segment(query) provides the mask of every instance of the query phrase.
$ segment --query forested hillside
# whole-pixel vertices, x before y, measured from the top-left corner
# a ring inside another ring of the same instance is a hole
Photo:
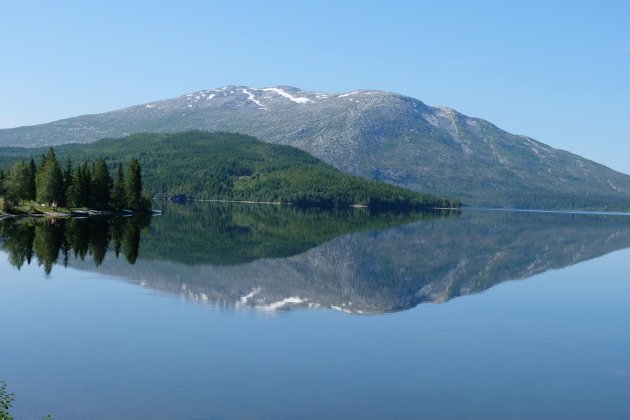
[[[198,130],[172,134],[139,134],[117,139],[106,139],[90,144],[76,144],[59,146],[55,148],[59,161],[64,163],[68,158],[79,163],[103,158],[112,170],[120,164],[137,158],[142,166],[144,189],[154,197],[171,197],[291,203],[295,205],[362,205],[373,207],[459,207],[459,201],[415,192],[398,187],[345,174],[305,152],[293,147],[268,144],[249,136],[230,133],[209,133]],[[41,149],[6,148],[0,150],[0,167],[7,168],[17,159],[28,159],[46,152]]]

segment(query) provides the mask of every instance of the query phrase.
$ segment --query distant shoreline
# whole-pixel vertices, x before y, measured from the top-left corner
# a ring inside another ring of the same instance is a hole
[[[532,213],[555,214],[564,214],[587,215],[600,215],[623,216],[630,216],[630,212],[611,211],[593,210],[554,210],[532,209],[507,208],[485,207],[468,207],[462,206],[460,210],[490,211],[501,212],[509,212]]]
[[[338,206],[330,205],[318,205],[314,204],[308,205],[303,205],[287,202],[258,201],[248,200],[236,200],[214,199],[196,199],[174,200],[170,197],[155,197],[151,200],[160,201],[167,201],[179,204],[184,204],[190,202],[213,202],[226,203],[249,204],[259,204],[279,206],[292,206],[298,208],[326,208],[345,207],[354,208],[377,209],[388,209],[411,210],[457,210],[462,208],[460,207],[420,207],[412,205],[406,206],[372,206],[361,204],[346,204]]]

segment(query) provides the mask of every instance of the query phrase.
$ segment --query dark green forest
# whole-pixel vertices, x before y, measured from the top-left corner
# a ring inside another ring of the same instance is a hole
[[[137,134],[117,139],[104,139],[94,143],[65,145],[55,148],[59,161],[92,162],[98,159],[104,160],[111,171],[136,157],[142,167],[143,188],[153,197],[191,199],[205,199],[289,203],[300,206],[333,206],[362,205],[372,207],[459,207],[459,201],[415,192],[381,182],[372,181],[345,174],[305,152],[293,147],[264,143],[252,137],[233,133],[209,133],[198,130],[172,134]],[[8,169],[18,158],[26,160],[43,152],[37,149],[3,148],[0,152],[0,168]]]
[[[41,205],[54,208],[88,208],[102,210],[116,209],[149,210],[151,206],[148,198],[142,195],[142,184],[141,165],[134,157],[128,167],[126,177],[121,163],[118,164],[115,177],[111,177],[107,162],[101,157],[89,163],[85,161],[75,166],[69,157],[64,166],[60,164],[54,149],[50,148],[46,154],[42,154],[38,165],[32,157],[29,162],[21,159],[11,165],[7,171],[0,169],[0,198],[2,198],[2,210],[9,213],[37,213]]]

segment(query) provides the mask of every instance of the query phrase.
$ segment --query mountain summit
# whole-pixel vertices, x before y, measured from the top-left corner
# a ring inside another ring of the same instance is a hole
[[[90,142],[106,137],[117,137],[139,132],[172,132],[192,129],[238,132],[255,136],[266,142],[291,145],[304,150],[347,173],[384,181],[414,190],[457,198],[470,205],[538,208],[578,208],[627,207],[630,202],[630,177],[571,153],[556,149],[525,136],[511,134],[482,119],[469,117],[445,107],[431,107],[416,99],[398,94],[373,90],[360,90],[344,93],[311,92],[285,86],[262,88],[229,86],[187,94],[173,99],[152,102],[102,114],[80,116],[40,125],[0,130],[0,145],[29,147]]]

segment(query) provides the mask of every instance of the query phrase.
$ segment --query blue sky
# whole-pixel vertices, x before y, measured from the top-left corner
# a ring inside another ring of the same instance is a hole
[[[468,115],[484,118],[511,132],[528,135],[547,144],[573,152],[630,174],[630,1],[381,1],[190,1],[166,2],[120,1],[94,2],[3,0],[0,7],[0,128],[40,123],[82,114],[102,112],[198,90],[232,84],[255,86],[290,85],[306,89],[338,92],[360,88],[393,91],[418,98],[430,105],[446,105]]]

